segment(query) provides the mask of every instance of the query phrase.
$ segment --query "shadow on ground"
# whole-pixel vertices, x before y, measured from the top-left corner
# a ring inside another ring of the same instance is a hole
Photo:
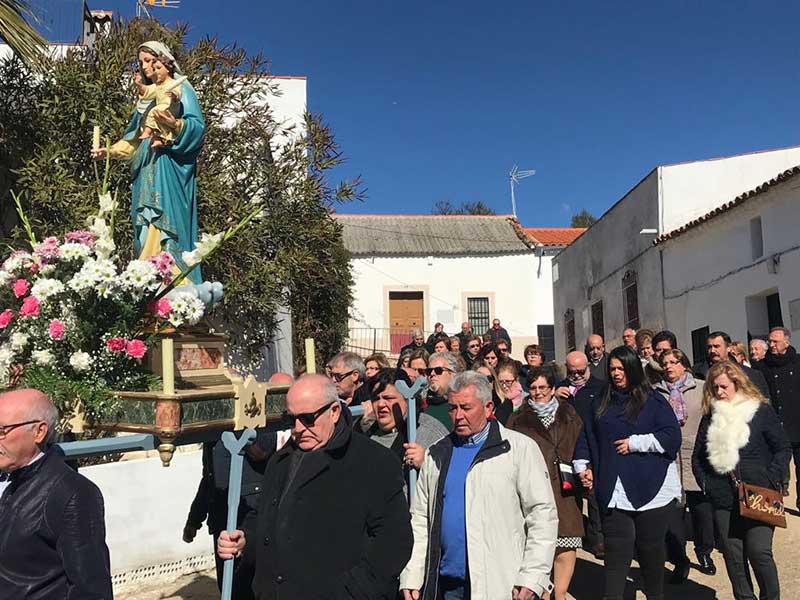
[[[603,582],[603,565],[591,562],[579,557],[576,565],[576,569],[569,592],[576,600],[598,600],[602,598]],[[690,579],[682,585],[671,585],[665,583],[664,600],[714,600],[717,596],[715,590]],[[625,600],[636,600],[636,590],[642,590],[642,582],[638,567],[632,566],[625,594]],[[668,582],[671,575],[671,570],[665,568],[665,582]],[[639,595],[643,597],[643,592]]]
[[[219,590],[215,578],[205,574],[192,580],[175,591],[161,597],[170,600],[205,600],[213,598],[219,598]]]

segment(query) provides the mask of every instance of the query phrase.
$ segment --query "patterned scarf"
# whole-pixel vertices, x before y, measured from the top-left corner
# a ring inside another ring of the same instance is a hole
[[[528,404],[536,413],[539,418],[553,417],[559,406],[558,398],[554,395],[548,402],[544,403],[535,402],[532,398],[528,398]]]
[[[687,371],[680,379],[673,383],[664,381],[669,392],[669,402],[681,426],[685,424],[687,417],[686,405],[682,390],[688,384],[693,384],[693,377]]]
[[[513,407],[514,411],[518,410],[522,403],[525,396],[524,391],[521,384],[516,380],[510,387],[509,391],[505,393],[505,398],[511,400]]]

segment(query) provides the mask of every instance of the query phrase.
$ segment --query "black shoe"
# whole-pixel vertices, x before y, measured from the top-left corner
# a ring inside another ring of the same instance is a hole
[[[699,569],[701,573],[712,576],[716,574],[716,567],[711,557],[710,553],[707,554],[698,552],[696,553],[698,561]]]
[[[685,583],[688,579],[689,574],[690,570],[690,563],[687,559],[687,562],[676,565],[674,569],[671,577],[668,584],[675,585],[679,585]]]

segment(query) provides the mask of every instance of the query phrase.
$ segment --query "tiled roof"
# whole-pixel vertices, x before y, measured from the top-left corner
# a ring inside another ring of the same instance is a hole
[[[567,246],[576,240],[588,228],[524,228],[525,233],[535,241],[544,246]]]
[[[509,215],[484,216],[472,215],[387,215],[333,214],[334,218],[342,227],[344,245],[353,256],[457,256],[529,253],[535,243],[527,237],[516,219]]]
[[[726,212],[765,192],[775,186],[791,179],[800,174],[800,167],[795,167],[791,169],[783,172],[753,189],[742,194],[730,201],[718,207],[702,216],[687,223],[678,228],[663,234],[658,237],[653,241],[653,245],[657,245],[671,239],[673,239],[721,214]]]

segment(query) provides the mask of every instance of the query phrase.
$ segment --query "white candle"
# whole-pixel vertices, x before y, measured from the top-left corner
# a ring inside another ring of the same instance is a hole
[[[93,142],[92,149],[96,150],[100,149],[100,126],[93,126]]]

